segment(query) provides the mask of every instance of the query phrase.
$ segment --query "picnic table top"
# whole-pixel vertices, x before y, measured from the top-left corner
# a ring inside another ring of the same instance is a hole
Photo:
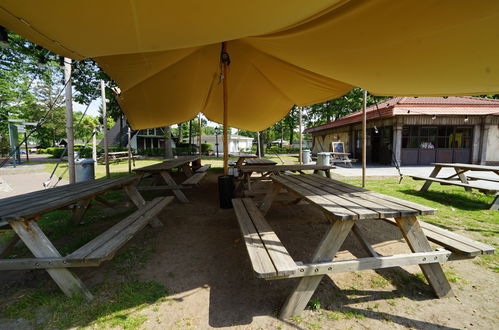
[[[251,159],[246,159],[245,164],[248,165],[275,165],[278,163],[276,162],[268,159],[262,158],[249,158]]]
[[[229,156],[233,157],[246,158],[257,158],[257,156],[256,154],[242,153],[229,153]]]
[[[114,179],[101,179],[82,182],[70,185],[65,185],[6,198],[0,200],[0,221],[16,221],[30,219],[51,211],[70,205],[80,200],[89,198],[106,192],[110,190],[117,189],[134,183],[140,178],[137,176],[126,177]]]
[[[405,216],[414,216],[431,214],[435,214],[435,209],[393,197],[371,191],[339,181],[312,174],[303,174],[291,175],[273,176],[269,177],[276,183],[279,183],[287,189],[302,197],[316,207],[325,212],[337,220],[379,219]]]
[[[108,155],[124,154],[128,154],[128,151],[120,151],[116,152],[109,152]]]
[[[202,157],[194,155],[192,156],[184,156],[172,159],[167,160],[161,163],[151,165],[132,170],[135,172],[159,172],[168,170],[179,167],[183,165],[200,159]]]
[[[455,168],[466,169],[474,171],[492,171],[494,172],[499,171],[499,166],[478,165],[474,164],[454,163],[433,163],[431,164],[435,166],[446,167],[450,167]]]
[[[350,155],[350,153],[346,152],[330,152],[331,154],[336,155]]]
[[[315,170],[327,170],[334,169],[335,166],[324,165],[310,164],[293,164],[289,165],[263,165],[259,166],[255,165],[249,166],[242,166],[240,169],[241,172],[277,172],[292,171]]]

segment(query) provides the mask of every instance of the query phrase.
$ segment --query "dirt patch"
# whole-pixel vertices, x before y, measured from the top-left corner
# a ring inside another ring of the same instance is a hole
[[[306,310],[301,316],[285,321],[277,320],[278,311],[297,280],[291,279],[268,281],[258,279],[254,276],[233,210],[218,209],[217,173],[211,172],[199,187],[184,191],[192,203],[186,204],[174,203],[167,207],[160,217],[165,226],[159,230],[147,228],[122,249],[118,256],[135,251],[136,257],[124,272],[116,271],[122,265],[120,259],[111,261],[100,267],[73,270],[93,291],[106,282],[115,282],[132,274],[142,281],[156,281],[168,288],[169,294],[164,300],[148,306],[138,312],[148,317],[142,327],[154,329],[189,328],[196,329],[233,327],[245,329],[300,328],[392,328],[457,329],[468,328],[491,329],[498,328],[498,274],[468,260],[448,263],[443,267],[452,282],[455,297],[437,300],[421,275],[420,267],[408,267],[340,274],[324,277],[312,299],[315,310]],[[279,201],[265,216],[295,260],[308,261],[328,226],[323,216],[307,204],[287,205],[292,198],[282,194]],[[409,251],[398,229],[381,221],[360,221],[360,228],[379,253],[386,255]],[[58,291],[44,271],[24,272],[0,272],[0,281],[3,288],[2,305],[27,291],[36,289],[42,284]],[[338,255],[339,259],[367,256],[354,236],[349,236]],[[4,326],[26,325],[20,321],[5,320]],[[140,262],[140,256],[146,254],[147,258]]]

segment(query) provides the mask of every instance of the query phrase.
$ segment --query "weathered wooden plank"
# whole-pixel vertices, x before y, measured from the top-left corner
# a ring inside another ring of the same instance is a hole
[[[268,159],[262,158],[251,158],[245,160],[245,164],[246,166],[259,165],[275,165],[278,163],[276,162]]]
[[[377,197],[376,201],[381,203],[384,201],[388,201],[395,209],[401,207],[405,210],[410,209],[416,210],[422,215],[429,215],[434,214],[436,210],[430,207],[397,198],[372,191],[364,189],[360,187],[355,186],[333,179],[328,179],[314,174],[310,175],[316,177],[324,181],[329,180],[335,183],[338,187],[344,187],[350,189],[347,191],[353,191],[365,193],[367,197],[368,196]],[[396,207],[396,206],[392,204],[400,205]]]
[[[176,185],[176,183],[175,181],[167,171],[161,171],[160,174],[163,179],[167,185]],[[177,189],[172,189],[173,194],[174,194],[179,201],[183,203],[188,203],[189,201],[185,195],[181,190]]]
[[[137,190],[142,191],[155,191],[166,190],[170,190],[177,189],[175,190],[182,189],[191,189],[192,187],[193,186],[183,185],[178,184],[180,185],[168,185],[148,186],[136,186]]]
[[[76,225],[81,223],[81,221],[83,217],[90,205],[92,201],[92,199],[84,199],[79,201],[78,201],[75,207],[72,211],[72,215],[71,222]]]
[[[400,217],[395,219],[403,235],[412,251],[413,252],[431,252],[432,249],[427,239],[422,230],[416,217]],[[446,278],[441,266],[437,263],[431,264],[419,264],[428,282],[438,297],[443,297],[450,296],[453,294],[451,286]]]
[[[266,249],[277,271],[277,276],[283,276],[293,274],[296,270],[296,264],[277,236],[254,203],[252,199],[248,198],[243,198],[242,201]]]
[[[321,170],[325,170],[334,169],[334,166],[320,165],[266,165],[262,166],[256,165],[250,166],[242,166],[240,170],[244,173],[247,172],[281,172],[290,171]]]
[[[34,221],[14,221],[10,223],[12,227],[23,241],[36,258],[57,258],[61,257],[60,253],[57,250]],[[51,269],[47,269],[47,272],[66,295],[71,296],[75,294],[80,294],[88,299],[92,299],[93,297],[79,278],[66,268],[55,268]]]
[[[186,164],[200,160],[200,156],[185,156],[179,157],[174,159],[168,160],[161,163],[143,167],[132,170],[137,173],[142,172],[160,172],[170,170],[176,168],[182,167],[182,165]]]
[[[167,205],[173,200],[173,196],[169,196],[165,197],[159,197],[150,202],[113,226],[83,246],[66,257],[69,260],[89,260],[91,255],[100,255],[94,251],[98,251],[102,246],[112,242],[116,244],[115,249],[116,251],[121,246],[117,240],[113,240],[121,233],[131,226],[140,219],[140,223],[144,223],[145,226],[150,218],[155,216]],[[133,227],[135,231],[134,234],[144,227],[139,227],[141,228]]]
[[[420,211],[391,201],[381,197],[382,196],[373,195],[368,191],[358,191],[355,186],[350,185],[339,181],[333,180],[330,181],[326,178],[314,175],[308,175],[309,178],[318,182],[322,182],[324,185],[329,186],[341,194],[346,194],[345,197],[350,196],[355,199],[355,201],[378,212],[380,216],[378,219],[383,217],[383,214],[397,214],[391,216],[397,216],[402,215],[406,216],[413,215],[421,215]],[[402,202],[404,201],[400,200],[398,201]]]
[[[298,265],[298,271],[292,275],[286,276],[289,278],[322,275],[327,274],[358,271],[374,269],[379,269],[404,266],[445,262],[448,260],[451,254],[450,251],[444,250],[437,250],[439,251],[413,253],[409,254],[401,254],[386,256],[372,257],[348,260]]]
[[[200,173],[196,173],[182,182],[182,185],[195,185],[199,183],[207,174],[206,172],[202,172]]]
[[[316,207],[323,211],[327,212],[337,220],[347,220],[358,219],[358,214],[355,213],[345,208],[340,205],[336,204],[325,198],[321,196],[317,196],[315,193],[300,185],[295,183],[288,179],[288,176],[271,176],[272,180],[283,185],[287,189],[301,196],[306,200]]]
[[[233,199],[232,202],[233,206],[243,237],[248,254],[250,258],[253,269],[258,277],[264,278],[277,276],[277,270],[272,262],[268,253],[250,217],[246,208],[241,199]]]
[[[418,221],[425,235],[429,240],[455,252],[468,255],[470,257],[474,257],[481,254],[493,254],[495,250],[494,247],[488,245],[481,242],[475,241],[463,236],[420,220]],[[382,219],[393,225],[397,225],[395,219]]]
[[[211,164],[206,164],[197,169],[196,170],[195,172],[197,173],[201,173],[205,172],[209,170],[211,166]]]
[[[98,180],[100,185],[82,185],[73,190],[54,191],[58,187],[52,189],[44,190],[46,196],[39,196],[39,198],[29,198],[24,200],[24,195],[17,196],[16,204],[7,209],[2,208],[0,211],[0,218],[9,221],[24,219],[29,219],[51,211],[59,209],[74,203],[82,199],[88,199],[111,190],[120,188],[127,185],[133,184],[134,181],[138,180],[138,177],[130,177],[125,180],[121,179],[112,179],[108,181],[106,179]]]
[[[494,194],[499,192],[499,189],[492,188],[480,186],[468,183],[465,183],[453,180],[449,180],[438,178],[432,177],[414,176],[410,176],[415,180],[426,180],[425,186],[429,181],[436,182],[446,185],[453,185],[462,187],[470,189],[476,189],[487,194]],[[422,187],[420,191],[425,191],[428,189],[424,190],[423,189]]]
[[[267,213],[271,206],[275,198],[279,193],[280,192],[282,187],[280,183],[273,182],[271,189],[265,196],[260,206],[260,210],[264,215]]]
[[[356,196],[353,194],[346,193],[335,188],[330,184],[325,184],[321,181],[317,181],[312,177],[305,175],[292,175],[288,177],[293,180],[298,180],[309,186],[314,186],[316,190],[313,191],[318,193],[322,191],[328,196],[336,196],[335,198],[331,197],[326,197],[330,200],[358,214],[360,219],[376,219],[381,217],[385,214],[395,214],[399,216],[400,212],[395,212],[379,205],[380,204],[371,203],[360,196]]]
[[[59,258],[26,258],[8,259],[4,259],[0,260],[0,271],[11,270],[19,270],[42,269],[59,268],[78,267],[82,267],[99,266],[101,262],[99,261],[71,260],[67,260],[64,256]]]
[[[159,197],[147,204],[140,210],[142,214],[138,217],[134,217],[134,221],[123,229],[115,233],[113,237],[108,240],[103,241],[96,249],[88,254],[85,258],[85,260],[101,259],[110,259],[118,249],[128,242],[138,232],[145,227],[151,218],[156,216],[161,210],[173,200],[173,196],[169,196],[165,197]]]
[[[302,277],[284,304],[279,314],[279,318],[284,319],[288,318],[294,315],[298,315],[303,311],[316,289],[324,275],[320,275],[316,276]],[[333,260],[343,243],[355,222],[352,220],[347,220],[345,221],[334,221],[331,227],[323,238],[314,255],[312,262],[316,263],[321,262],[329,261]]]

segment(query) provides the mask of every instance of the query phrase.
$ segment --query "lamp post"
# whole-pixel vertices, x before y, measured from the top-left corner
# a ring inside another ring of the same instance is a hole
[[[216,144],[215,142],[216,150],[216,157],[219,157],[219,152],[218,145],[219,147],[218,140],[218,136],[220,133],[220,128],[218,127],[216,127],[215,130]]]

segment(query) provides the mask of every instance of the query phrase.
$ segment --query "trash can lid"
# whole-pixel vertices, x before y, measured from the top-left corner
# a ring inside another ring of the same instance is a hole
[[[75,164],[84,164],[95,163],[95,161],[91,158],[82,158],[84,159],[79,159],[75,160]]]

